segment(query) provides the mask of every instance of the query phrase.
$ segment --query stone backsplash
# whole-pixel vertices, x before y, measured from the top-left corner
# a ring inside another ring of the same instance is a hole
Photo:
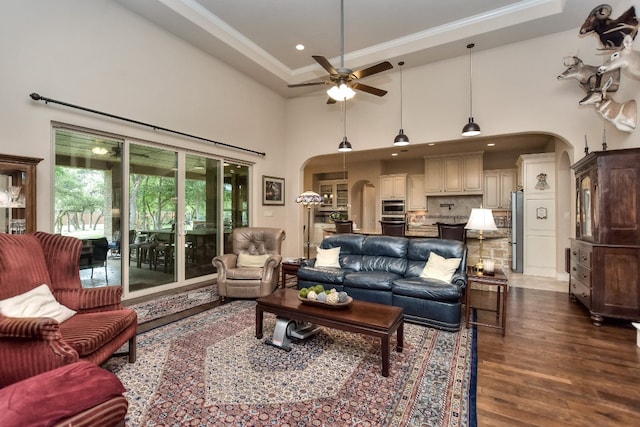
[[[407,216],[410,226],[431,225],[437,222],[456,223],[466,223],[473,208],[479,208],[482,203],[482,196],[460,196],[438,197],[427,197],[427,211],[422,211],[408,212]],[[498,228],[510,228],[510,217],[506,211],[498,211],[494,213],[494,219]]]

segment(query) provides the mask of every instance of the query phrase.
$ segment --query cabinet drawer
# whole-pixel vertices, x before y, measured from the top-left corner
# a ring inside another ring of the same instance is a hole
[[[576,270],[572,276],[590,288],[591,288],[591,270],[580,264],[579,263]]]
[[[589,269],[591,269],[591,253],[590,249],[580,248],[579,250],[578,259],[578,263],[588,268]]]
[[[582,282],[573,278],[571,281],[571,293],[583,304],[587,307],[591,309],[591,288],[587,286]]]

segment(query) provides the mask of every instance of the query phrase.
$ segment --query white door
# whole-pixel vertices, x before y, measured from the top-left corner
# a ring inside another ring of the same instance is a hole
[[[376,214],[377,210],[376,205],[376,190],[374,184],[368,183],[363,186],[362,195],[362,215],[361,224],[357,224],[358,227],[366,230],[376,230]]]

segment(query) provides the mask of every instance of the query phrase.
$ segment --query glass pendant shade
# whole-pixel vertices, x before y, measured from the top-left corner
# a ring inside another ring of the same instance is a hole
[[[481,130],[478,124],[474,122],[474,118],[470,117],[468,122],[464,127],[462,131],[462,136],[476,136],[481,134]]]
[[[347,152],[352,151],[352,146],[350,142],[348,140],[346,136],[344,136],[344,137],[340,144],[339,145],[338,151],[341,152]]]
[[[394,142],[394,146],[405,146],[409,144],[409,139],[407,135],[405,134],[403,129],[400,129],[398,135],[395,137]]]

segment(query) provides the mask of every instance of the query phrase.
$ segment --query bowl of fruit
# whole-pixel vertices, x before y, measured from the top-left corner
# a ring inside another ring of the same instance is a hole
[[[325,290],[322,285],[315,285],[315,286],[299,289],[298,298],[302,303],[330,308],[345,308],[349,306],[354,299],[346,294],[348,293],[342,291],[338,293],[337,289]]]

